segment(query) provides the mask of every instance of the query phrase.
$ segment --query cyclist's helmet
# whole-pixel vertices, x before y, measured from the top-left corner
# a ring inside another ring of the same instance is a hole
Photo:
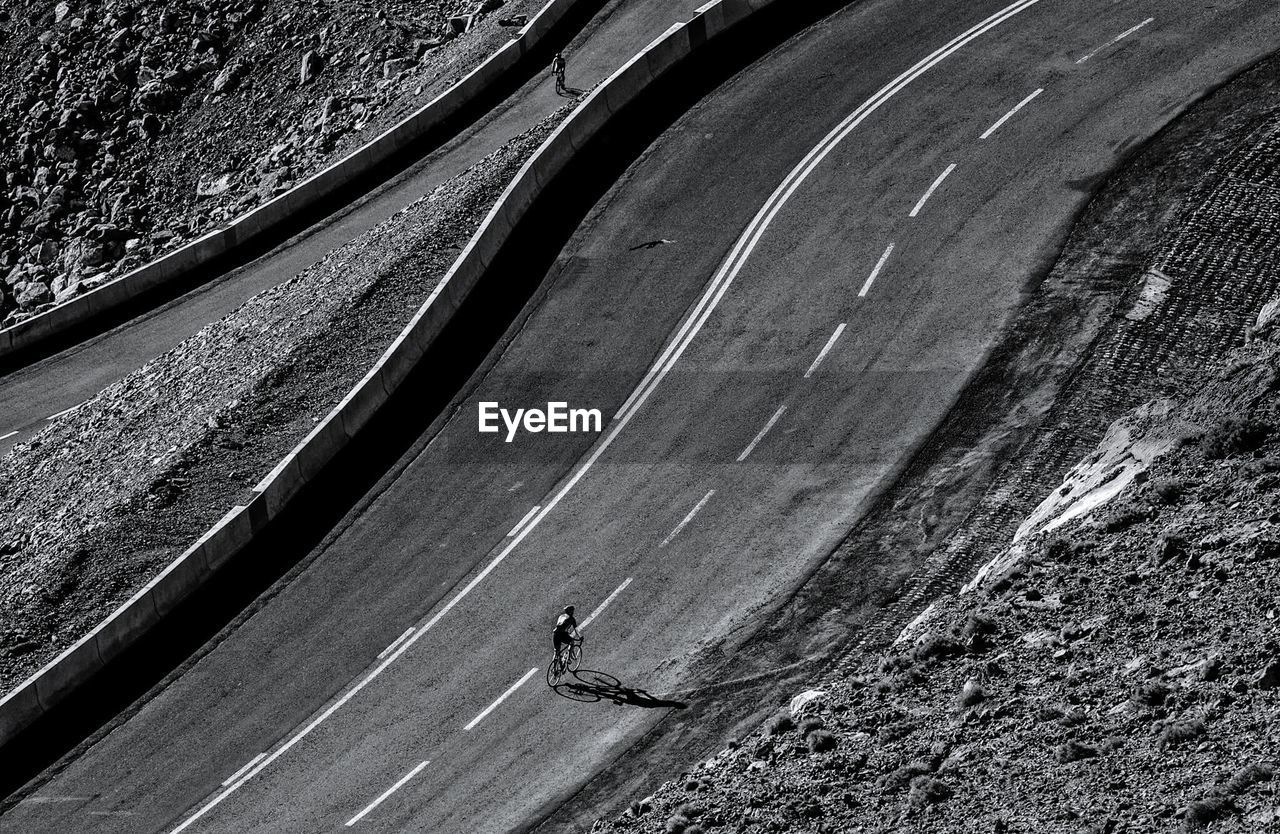
[[[571,615],[573,614],[575,609],[573,605],[568,605],[563,609],[563,613]]]

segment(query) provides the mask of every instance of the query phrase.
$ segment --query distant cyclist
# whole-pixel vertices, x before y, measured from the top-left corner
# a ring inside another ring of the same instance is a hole
[[[553,643],[555,656],[559,656],[563,646],[570,645],[577,636],[578,632],[578,624],[574,614],[575,609],[573,605],[568,605],[563,610],[562,614],[558,618],[553,633]]]
[[[552,72],[555,77],[555,90],[557,94],[564,94],[566,90],[565,76],[566,72],[567,64],[562,52],[557,52],[553,60],[551,67]]]

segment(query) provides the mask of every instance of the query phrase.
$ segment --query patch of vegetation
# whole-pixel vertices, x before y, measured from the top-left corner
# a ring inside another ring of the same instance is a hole
[[[806,738],[809,749],[811,753],[819,753],[826,752],[833,750],[837,747],[837,739],[832,733],[826,730],[818,729],[808,734]]]
[[[796,727],[795,723],[789,714],[784,713],[776,716],[767,723],[766,728],[767,733],[774,736],[791,731]]]
[[[1274,430],[1266,423],[1248,418],[1230,418],[1222,421],[1204,434],[1200,441],[1201,449],[1209,459],[1218,459],[1253,452],[1263,445]]]
[[[1205,724],[1198,719],[1190,719],[1167,722],[1159,731],[1159,747],[1163,749],[1184,744],[1197,738],[1205,733]]]
[[[1165,504],[1175,504],[1183,497],[1186,491],[1186,484],[1179,478],[1160,478],[1150,482],[1149,488],[1152,494],[1160,501]]]
[[[1183,826],[1183,831],[1195,831],[1206,827],[1216,820],[1235,812],[1235,806],[1230,798],[1221,796],[1214,796],[1191,802],[1185,810]]]

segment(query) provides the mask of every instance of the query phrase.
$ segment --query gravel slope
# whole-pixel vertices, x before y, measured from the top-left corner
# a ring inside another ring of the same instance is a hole
[[[228,316],[51,423],[28,443],[13,447],[0,468],[0,691],[9,689],[82,635],[174,558],[234,504],[358,381],[435,287],[514,174],[568,111],[568,106],[391,219],[332,253],[297,277],[259,295]]]
[[[292,186],[382,130],[453,83],[514,34],[512,26],[538,7],[528,0],[449,0],[426,3],[380,0],[342,3],[295,0],[218,0],[170,4],[77,0],[29,4],[0,0],[0,166],[5,178],[0,194],[0,323],[7,325],[103,282],[214,229]],[[450,17],[485,8],[461,35]]]

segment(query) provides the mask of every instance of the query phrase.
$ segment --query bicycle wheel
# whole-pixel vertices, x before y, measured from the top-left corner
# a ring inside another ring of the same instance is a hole
[[[582,650],[581,643],[575,643],[568,649],[567,657],[565,665],[568,671],[576,672],[580,666],[582,654]]]
[[[563,678],[565,671],[565,666],[558,655],[549,664],[546,671],[546,677],[548,685],[553,688],[557,686]]]

